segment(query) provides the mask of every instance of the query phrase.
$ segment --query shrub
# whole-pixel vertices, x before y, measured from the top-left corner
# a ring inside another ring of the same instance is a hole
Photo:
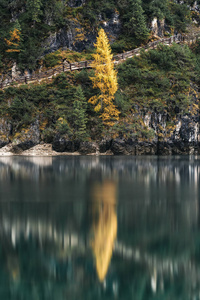
[[[32,114],[33,110],[33,106],[24,99],[21,99],[17,97],[15,97],[11,103],[10,107],[8,108],[8,112],[11,117],[14,121],[19,121],[22,123],[30,123],[30,117]],[[29,115],[29,118],[27,118],[27,115]]]
[[[56,52],[48,54],[45,56],[43,62],[45,67],[49,68],[53,68],[54,67],[60,63],[62,62],[62,58],[58,51],[56,51]]]

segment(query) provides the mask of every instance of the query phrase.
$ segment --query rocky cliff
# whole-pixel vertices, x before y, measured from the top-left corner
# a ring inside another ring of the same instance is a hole
[[[36,145],[46,143],[51,143],[54,150],[60,153],[80,152],[82,154],[98,153],[119,155],[124,154],[140,155],[145,154],[186,154],[199,153],[199,117],[198,86],[200,82],[200,47],[198,43],[190,47],[175,45],[169,47],[163,45],[149,51],[141,50],[140,54],[116,66],[119,86],[115,99],[115,103],[120,112],[120,118],[113,129],[104,127],[99,113],[94,112],[94,107],[87,101],[99,91],[92,88],[91,76],[92,70],[63,73],[56,77],[50,78],[49,82],[42,81],[38,74],[38,81],[27,86],[11,87],[0,92],[0,148],[10,143],[10,149],[15,153],[19,153]],[[142,44],[146,45],[149,40],[179,32],[185,32],[188,28],[188,22],[193,20],[198,31],[198,15],[199,11],[198,2],[190,1],[160,1],[155,5],[155,1],[128,0],[120,1],[116,0],[108,1],[73,0],[65,1],[49,0],[48,4],[43,0],[36,7],[33,1],[16,0],[12,1],[4,0],[0,5],[0,18],[5,31],[0,28],[0,64],[2,81],[5,74],[12,74],[12,79],[27,70],[38,73],[42,66],[46,69],[68,60],[66,53],[72,54],[69,50],[75,50],[83,53],[73,53],[73,60],[80,60],[91,59],[91,51],[82,51],[89,48],[94,44],[99,27],[103,27],[110,39],[114,51],[119,53]],[[17,49],[8,49],[9,45],[13,45],[11,35],[13,28],[19,31],[21,39]],[[75,118],[79,118],[79,124],[84,125],[84,136],[80,141],[77,136],[78,129]],[[78,116],[75,103],[79,100],[79,114]],[[45,54],[51,53],[59,49],[56,53],[41,57]],[[76,99],[78,87],[80,93]]]
[[[61,48],[66,51],[67,49],[76,51],[81,52],[86,49],[93,48],[93,46],[96,41],[96,37],[98,31],[96,27],[93,27],[88,30],[82,24],[79,19],[76,18],[67,20],[68,25],[49,35],[49,36],[42,44],[45,50],[43,54],[47,54],[55,51]],[[111,42],[114,42],[118,38],[121,31],[121,23],[119,17],[119,13],[113,12],[108,20],[104,19],[100,13],[98,16],[98,21],[104,29],[108,36]]]
[[[200,136],[199,123],[200,121],[198,104],[194,104],[190,112],[184,115],[175,116],[172,123],[168,124],[167,115],[166,113],[149,112],[145,114],[141,113],[144,124],[150,129],[154,137],[150,140],[144,140],[132,138],[124,138],[119,136],[116,138],[104,137],[102,140],[90,141],[69,140],[69,138],[64,135],[56,134],[52,142],[52,146],[53,150],[60,153],[69,153],[78,152],[81,154],[92,154],[137,155],[168,155],[191,154],[200,154]],[[42,130],[38,121],[32,124],[27,129],[22,129],[20,133],[16,133],[13,138],[12,133],[12,126],[6,118],[1,118],[0,123],[0,148],[4,147],[5,145],[10,144],[12,152],[16,154],[28,149],[38,144],[44,144],[42,137]]]
[[[191,154],[200,154],[200,150],[199,109],[197,105],[193,108],[193,112],[180,116],[174,117],[172,125],[168,125],[167,114],[163,113],[149,112],[143,115],[143,122],[152,132],[155,137],[151,140],[140,140],[132,138],[128,138],[118,137],[113,139],[106,137],[103,140],[95,142],[80,142],[76,141],[75,143],[68,140],[63,137],[56,136],[53,142],[53,150],[60,152],[72,152],[75,150],[83,154],[98,153],[104,153],[118,155],[168,155]]]
[[[38,67],[38,63],[42,56],[46,54],[51,53],[61,48],[73,50],[80,52],[92,47],[96,39],[97,34],[100,27],[104,28],[114,46],[116,52],[127,50],[146,42],[146,41],[152,34],[160,37],[173,32],[185,32],[188,23],[192,21],[199,25],[199,6],[198,2],[188,0],[184,1],[160,1],[156,2],[152,0],[147,1],[137,0],[123,0],[125,1],[113,0],[109,1],[103,0],[99,1],[95,0],[49,0],[48,2],[44,0],[37,1],[27,0],[3,0],[0,4],[0,17],[1,21],[0,34],[0,57],[3,61],[3,69],[10,70],[15,62],[21,71],[25,69],[33,70]],[[14,29],[18,29],[21,35],[20,46],[20,53],[16,53],[11,56],[8,51],[8,46],[5,41],[11,38],[10,34]]]

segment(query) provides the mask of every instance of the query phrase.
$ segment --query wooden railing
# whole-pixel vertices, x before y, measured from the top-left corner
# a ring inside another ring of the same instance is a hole
[[[12,78],[11,76],[7,76],[7,78],[1,81],[0,85],[0,89],[4,89],[10,86],[14,86],[24,84],[39,82],[45,79],[52,79],[52,77],[57,75],[63,72],[92,68],[92,61],[91,60],[87,61],[83,61],[65,64],[48,70],[44,72],[38,72],[37,75],[34,71],[32,75],[23,75],[16,78]],[[160,44],[166,45],[170,45],[174,43],[182,43],[191,44],[197,41],[200,37],[200,32],[192,34],[184,35],[179,34],[172,36],[168,38],[164,38],[151,42],[144,46],[119,54],[113,56],[114,63],[116,64],[120,63],[129,58],[140,55],[141,48],[147,50],[156,48]]]

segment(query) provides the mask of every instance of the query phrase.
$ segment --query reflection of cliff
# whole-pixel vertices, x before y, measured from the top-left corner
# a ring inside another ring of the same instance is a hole
[[[117,235],[117,225],[116,206],[115,208],[116,200],[116,185],[112,182],[105,181],[102,185],[98,184],[95,185],[92,192],[93,204],[93,223],[92,228],[93,234],[92,247],[96,262],[96,268],[98,276],[100,281],[103,281],[107,273],[111,258],[115,240]]]

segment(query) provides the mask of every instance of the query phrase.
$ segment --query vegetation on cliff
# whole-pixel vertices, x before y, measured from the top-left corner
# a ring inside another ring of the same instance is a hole
[[[39,141],[52,142],[57,137],[63,137],[71,141],[97,141],[106,137],[111,138],[119,137],[132,139],[141,141],[158,139],[163,141],[172,135],[181,116],[186,115],[198,116],[198,86],[200,79],[200,45],[190,47],[181,45],[174,45],[170,47],[162,45],[147,52],[141,50],[140,55],[121,63],[114,69],[110,60],[110,68],[102,71],[112,77],[109,94],[110,99],[103,85],[99,86],[98,81],[102,70],[85,70],[60,74],[50,82],[43,82],[38,85],[22,85],[18,87],[11,87],[0,91],[0,141],[13,141],[17,143],[37,131],[35,143]],[[95,50],[79,53],[61,49],[43,56],[45,49],[45,40],[54,32],[66,31],[70,29],[73,23],[79,33],[79,42],[87,40],[84,32],[91,32],[95,40],[99,27],[109,28],[109,19],[118,18],[116,22],[120,22],[120,32],[112,45],[113,51],[121,51],[145,42],[151,37],[150,24],[155,17],[161,21],[165,19],[165,34],[170,34],[174,32],[184,32],[188,24],[197,12],[191,8],[195,1],[186,1],[180,3],[175,1],[128,0],[96,1],[79,1],[83,4],[76,8],[75,1],[62,1],[48,0],[48,7],[44,0],[15,0],[11,1],[3,0],[0,4],[0,18],[2,25],[0,29],[0,52],[1,62],[0,66],[2,74],[8,72],[15,61],[20,71],[27,69],[34,70],[42,64],[44,68],[52,67],[66,60],[71,61],[97,57],[96,66],[99,61],[99,53],[90,55]],[[148,116],[154,114],[157,118],[153,125],[149,123]],[[112,57],[109,47],[104,53],[104,59]],[[110,122],[115,126],[109,128],[104,125]],[[113,110],[108,112],[104,109],[112,106]],[[158,121],[165,115],[165,123]],[[109,106],[104,102],[109,98]],[[95,110],[93,104],[97,106]]]
[[[94,111],[93,105],[88,102],[89,99],[97,94],[99,91],[93,88],[91,79],[94,75],[94,70],[84,70],[71,73],[63,73],[55,78],[51,83],[44,83],[40,85],[25,85],[18,88],[14,87],[10,87],[0,92],[0,111],[1,117],[5,117],[12,126],[9,138],[13,141],[19,134],[23,128],[27,128],[38,120],[40,124],[40,136],[42,141],[48,142],[52,142],[56,134],[62,135],[71,140],[81,139],[82,140],[94,140],[101,139],[105,136],[115,137],[116,136],[136,138],[142,140],[148,140],[154,138],[154,131],[144,124],[143,114],[150,112],[163,113],[167,115],[167,128],[159,127],[159,133],[161,138],[164,133],[170,135],[174,128],[175,124],[174,120],[179,116],[189,113],[189,109],[194,111],[198,109],[197,96],[197,88],[200,78],[200,70],[199,66],[200,56],[199,46],[195,46],[193,50],[186,46],[173,45],[172,47],[160,45],[157,49],[146,52],[142,51],[140,56],[128,60],[118,66],[118,78],[119,88],[115,96],[114,102],[117,108],[120,112],[120,120],[111,128],[106,129],[100,117],[101,111]]]
[[[189,9],[196,2],[191,0],[182,1],[158,0],[160,1],[146,0],[112,0],[108,1],[104,0],[92,0],[80,1],[78,8],[76,4],[77,1],[57,0],[11,0],[1,0],[0,5],[0,50],[1,72],[7,72],[15,60],[19,68],[23,70],[27,69],[32,70],[40,66],[42,56],[49,51],[52,52],[59,49],[57,49],[55,34],[59,41],[58,45],[70,47],[72,49],[89,49],[93,44],[99,28],[103,26],[107,32],[112,43],[112,47],[115,52],[123,51],[134,47],[145,41],[149,38],[151,22],[155,16],[160,20],[165,20],[166,33],[177,32],[184,32],[187,25],[197,13]],[[6,41],[10,38],[10,33],[18,29],[21,34],[20,47],[20,51],[17,56],[7,52],[7,45]],[[119,30],[115,36],[113,29],[115,25],[119,27]],[[111,25],[108,24],[112,20]],[[51,41],[49,45],[49,37]]]

